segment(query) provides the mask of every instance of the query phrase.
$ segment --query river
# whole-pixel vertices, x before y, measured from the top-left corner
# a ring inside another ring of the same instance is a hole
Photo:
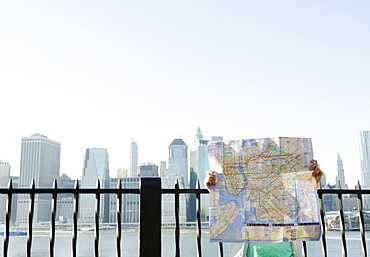
[[[182,229],[180,235],[181,247],[181,257],[192,257],[197,256],[196,233],[196,229]],[[122,229],[122,256],[138,256],[138,229]],[[35,231],[33,235],[32,252],[32,256],[37,257],[44,257],[49,256],[48,250],[49,248],[49,232],[45,231]],[[116,232],[111,230],[104,230],[100,232],[100,257],[111,257],[115,255]],[[94,232],[83,231],[79,231],[77,248],[79,257],[90,257],[94,256],[94,248],[93,244],[94,236]],[[56,231],[55,256],[60,257],[71,256],[71,231]],[[27,236],[10,236],[8,257],[22,257],[26,256]],[[342,251],[341,246],[341,239],[340,232],[328,231],[326,234],[328,250],[328,256],[333,257],[341,256]],[[362,256],[361,249],[360,232],[352,231],[346,233],[348,256],[356,257]],[[174,256],[175,251],[174,234],[174,229],[162,229],[162,256]],[[202,241],[203,256],[218,256],[218,243],[209,243],[209,234],[207,228],[202,231]],[[321,248],[321,242],[308,242],[308,257],[318,257],[322,256]],[[229,256],[226,254],[227,248],[227,244],[225,244],[225,256]],[[367,238],[370,238],[370,232],[367,232]],[[3,245],[1,242],[1,254]],[[1,235],[0,239],[4,239]],[[368,244],[370,239],[367,239]]]

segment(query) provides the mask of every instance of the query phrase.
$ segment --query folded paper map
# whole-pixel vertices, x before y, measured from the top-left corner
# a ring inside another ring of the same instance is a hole
[[[214,242],[234,242],[273,243],[285,241],[308,240],[320,240],[321,230],[316,183],[309,170],[310,162],[313,158],[311,139],[304,138],[281,137],[275,140],[269,138],[227,141],[210,143],[208,150],[211,170],[216,172],[216,185],[211,187],[210,217],[210,240]]]

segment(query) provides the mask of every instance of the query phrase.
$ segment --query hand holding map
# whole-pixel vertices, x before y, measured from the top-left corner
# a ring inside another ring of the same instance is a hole
[[[321,178],[323,175],[324,174],[318,166],[317,161],[318,160],[311,160],[311,165],[309,169],[311,172],[312,170],[312,175],[315,179],[317,184],[320,182]]]

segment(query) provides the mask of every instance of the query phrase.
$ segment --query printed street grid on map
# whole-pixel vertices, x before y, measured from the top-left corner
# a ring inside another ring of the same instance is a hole
[[[211,241],[218,242],[274,242],[304,240],[319,240],[321,232],[321,227],[318,209],[318,200],[316,190],[316,182],[308,169],[313,156],[311,138],[296,138],[282,137],[275,141],[269,138],[216,142],[212,142],[209,146],[209,158],[211,170],[216,171],[217,184],[211,187],[210,222],[210,229]]]

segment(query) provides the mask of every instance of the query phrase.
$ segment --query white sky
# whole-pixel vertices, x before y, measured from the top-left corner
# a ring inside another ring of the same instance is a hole
[[[117,167],[129,167],[129,152],[131,137],[139,144],[139,162],[150,162],[158,165],[161,160],[167,160],[167,149],[172,140],[180,136],[190,148],[193,144],[193,139],[199,125],[205,138],[222,134],[225,140],[262,137],[289,136],[312,137],[314,153],[330,183],[334,183],[337,167],[337,153],[343,160],[347,183],[351,188],[360,178],[358,130],[370,130],[370,28],[370,1],[246,1],[193,0],[185,1],[0,1],[0,159],[11,164],[11,175],[19,175],[21,138],[39,133],[61,143],[61,171],[76,179],[81,177],[85,149],[91,147],[102,147],[108,149],[112,177]]]

